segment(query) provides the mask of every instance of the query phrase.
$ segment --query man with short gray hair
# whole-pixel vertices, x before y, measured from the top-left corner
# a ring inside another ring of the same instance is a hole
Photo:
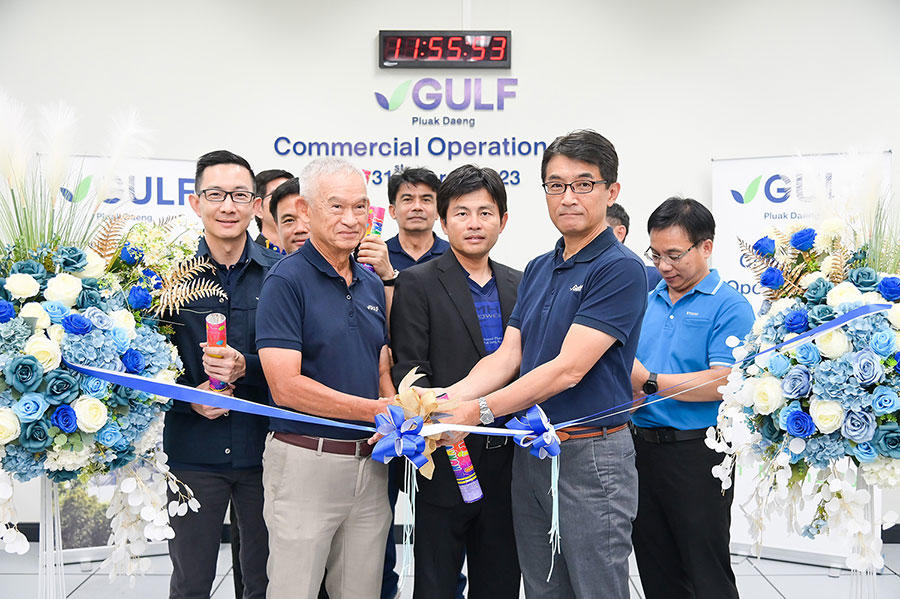
[[[393,393],[387,344],[385,289],[377,274],[364,269],[351,255],[365,234],[369,206],[363,172],[343,160],[324,157],[309,164],[299,176],[299,216],[309,223],[309,241],[273,267],[262,288],[257,317],[257,344],[273,404],[308,414],[359,424],[372,423],[376,414],[385,410]],[[392,517],[387,498],[387,466],[370,459],[372,448],[364,431],[272,418],[263,458],[264,516],[271,531],[267,569],[270,578],[269,597],[316,597],[326,569],[325,584],[330,599],[380,597],[384,545]]]

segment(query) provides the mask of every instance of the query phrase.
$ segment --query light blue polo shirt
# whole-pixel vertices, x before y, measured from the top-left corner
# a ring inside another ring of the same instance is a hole
[[[754,320],[752,308],[744,296],[721,280],[717,271],[713,268],[709,274],[673,305],[664,279],[649,294],[636,356],[649,371],[664,374],[697,372],[707,370],[715,366],[729,366],[735,361],[725,340],[732,335],[742,340],[752,327]],[[640,408],[631,416],[634,424],[641,427],[670,427],[682,430],[700,429],[716,425],[719,402],[684,402],[671,398]],[[723,380],[710,384],[718,386],[726,384]],[[660,388],[665,396],[677,390],[667,392]],[[655,395],[646,399],[650,401],[659,397]]]

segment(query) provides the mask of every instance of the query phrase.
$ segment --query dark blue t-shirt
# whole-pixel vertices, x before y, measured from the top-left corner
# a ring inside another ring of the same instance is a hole
[[[485,349],[488,354],[492,353],[501,345],[503,338],[503,332],[501,306],[494,276],[482,287],[470,278],[467,279],[479,322]]]
[[[412,266],[425,263],[445,253],[450,247],[448,242],[433,233],[434,241],[432,247],[421,256],[418,260],[414,260],[402,247],[399,240],[399,234],[387,240],[386,243],[389,253],[389,258],[393,267],[399,271],[402,271]]]
[[[346,282],[316,249],[314,243],[307,242],[298,250],[287,256],[270,269],[261,291],[256,322],[256,342],[259,349],[271,347],[302,351],[301,373],[335,390],[375,400],[379,397],[379,360],[381,348],[387,343],[384,285],[375,274],[365,269],[351,258],[353,279],[348,288]],[[365,432],[270,418],[270,430],[337,439],[363,439],[370,436]]]
[[[562,343],[572,324],[580,324],[609,334],[617,340],[575,386],[545,400],[541,405],[553,424],[606,411],[632,400],[631,373],[647,299],[647,281],[643,263],[635,254],[616,240],[610,227],[572,257],[563,261],[564,241],[560,238],[554,250],[532,260],[527,267],[519,288],[517,302],[508,324],[520,330],[522,339],[522,360],[520,371],[522,375],[559,356]],[[593,426],[616,426],[629,421],[628,412],[588,423]]]

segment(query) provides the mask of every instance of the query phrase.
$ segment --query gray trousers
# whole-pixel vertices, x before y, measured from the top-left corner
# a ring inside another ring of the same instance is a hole
[[[527,599],[556,599],[602,597],[612,599],[629,599],[629,559],[632,550],[631,532],[637,509],[637,474],[634,461],[635,452],[630,432],[626,428],[609,436],[566,440],[560,453],[559,501],[561,552],[554,557],[552,576],[546,581],[551,567],[551,548],[548,542],[553,500],[549,494],[551,466],[550,459],[539,460],[520,446],[515,449],[512,476],[512,511],[518,555]]]

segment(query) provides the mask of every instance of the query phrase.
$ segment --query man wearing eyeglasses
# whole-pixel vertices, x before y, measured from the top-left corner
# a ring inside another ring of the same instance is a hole
[[[274,191],[283,183],[293,178],[292,174],[285,170],[277,169],[263,170],[255,176],[255,186],[259,193],[258,197],[253,201],[253,210],[257,226],[260,232],[255,241],[266,248],[271,249],[283,255],[289,253],[282,244],[278,224],[274,219],[270,207],[271,198]]]
[[[256,196],[252,169],[245,159],[226,150],[207,153],[198,160],[195,179],[198,192],[189,196],[190,205],[203,222],[204,234],[196,253],[212,262],[215,272],[204,272],[198,277],[218,283],[227,292],[227,300],[215,297],[192,300],[171,318],[175,332],[173,340],[185,365],[179,383],[207,389],[209,376],[228,383],[227,393],[264,404],[267,400],[267,387],[255,346],[255,316],[259,293],[265,273],[281,256],[254,243],[246,231],[253,214],[251,203]],[[243,576],[243,598],[265,598],[267,584],[266,567],[268,540],[263,514],[262,455],[268,422],[266,418],[195,404],[175,402],[165,418],[164,447],[172,472],[192,489],[201,506],[198,512],[187,511],[187,515],[170,520],[176,536],[168,542],[173,568],[170,584],[170,598],[208,598],[215,577],[223,520],[230,501],[234,506],[241,539],[240,563]],[[206,315],[217,312],[227,316],[227,346],[206,348]],[[169,501],[177,498],[169,491]]]
[[[594,597],[629,598],[628,558],[631,553],[631,524],[637,509],[637,481],[632,440],[627,428],[632,397],[630,375],[646,301],[647,285],[643,262],[616,239],[605,217],[620,191],[617,179],[618,157],[612,144],[597,132],[581,130],[556,139],[544,150],[541,171],[550,219],[562,235],[553,250],[532,260],[525,270],[515,306],[499,349],[479,361],[466,378],[446,389],[451,399],[463,400],[446,421],[475,425],[492,423],[496,417],[519,413],[539,403],[553,424],[600,414],[603,418],[558,430],[562,445],[559,466],[559,527],[561,552],[553,558],[548,540],[553,500],[547,492],[551,485],[551,460],[538,460],[525,448],[515,447],[512,475],[512,509],[516,544],[527,596],[547,598]]]
[[[720,481],[709,473],[722,457],[705,445],[706,428],[715,426],[721,395],[718,391],[733,359],[728,337],[744,338],[755,320],[749,302],[707,265],[714,246],[715,220],[707,208],[693,199],[669,198],[652,213],[647,224],[651,243],[645,254],[658,268],[665,282],[650,292],[632,375],[633,394],[645,402],[632,416],[639,484],[639,506],[632,536],[644,595],[649,599],[736,599],[738,595],[730,562],[730,513],[734,489],[722,494]],[[676,398],[653,401],[677,393]]]

